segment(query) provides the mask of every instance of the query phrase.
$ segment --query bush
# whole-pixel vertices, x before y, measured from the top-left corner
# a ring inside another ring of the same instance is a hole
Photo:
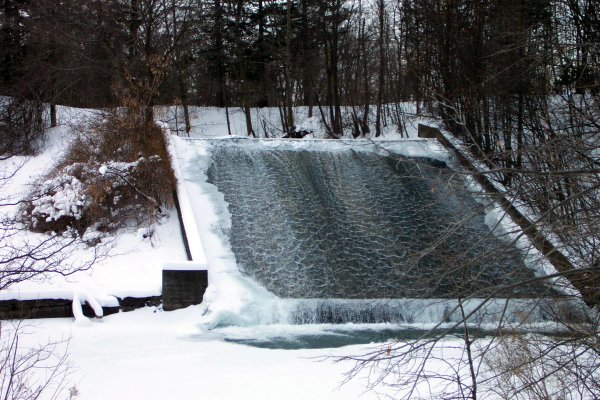
[[[114,110],[97,115],[93,120],[78,127],[78,135],[64,158],[30,198],[22,214],[25,221],[32,230],[42,232],[72,233],[96,238],[99,233],[110,232],[125,226],[151,224],[163,215],[164,208],[172,205],[172,191],[176,183],[160,127],[139,125],[135,115],[123,110]]]

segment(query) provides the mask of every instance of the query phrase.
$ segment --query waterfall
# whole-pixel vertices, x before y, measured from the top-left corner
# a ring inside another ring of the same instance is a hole
[[[551,321],[551,306],[538,300],[557,298],[557,291],[538,282],[510,288],[512,282],[531,280],[535,275],[524,263],[521,251],[493,233],[485,223],[485,209],[465,187],[464,179],[438,158],[394,156],[378,151],[377,145],[273,145],[241,140],[204,142],[199,156],[192,156],[187,175],[193,175],[205,191],[222,196],[221,234],[240,277],[256,287],[239,296],[247,306],[234,312],[216,312],[220,319],[214,325],[269,323],[307,324],[318,323],[433,323],[456,320],[457,298],[474,298],[469,305],[477,308],[470,320],[493,322],[503,317],[515,322],[528,320]],[[525,307],[535,310],[524,317],[520,314]],[[193,166],[201,166],[203,175]],[[486,304],[480,309],[473,304]]]

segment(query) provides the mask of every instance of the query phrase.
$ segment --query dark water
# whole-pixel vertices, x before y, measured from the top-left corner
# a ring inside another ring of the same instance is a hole
[[[495,236],[485,224],[482,208],[465,189],[463,181],[442,163],[426,159],[395,159],[370,152],[349,151],[329,152],[247,148],[242,144],[215,145],[212,151],[212,164],[208,171],[208,178],[225,196],[232,218],[230,241],[240,269],[278,296],[285,298],[331,298],[350,299],[460,297],[472,295],[517,296],[541,296],[548,290],[540,285],[520,286],[509,291],[495,292],[495,288],[533,277],[533,273],[523,265],[521,252]]]
[[[399,326],[382,329],[369,329],[360,326],[349,330],[332,328],[317,333],[293,334],[260,338],[232,338],[225,336],[223,341],[261,348],[290,350],[305,349],[337,348],[350,345],[376,343],[419,340],[443,337],[447,339],[456,338],[464,340],[464,327],[449,329],[436,329],[432,330],[409,328]],[[508,331],[502,332],[492,329],[488,330],[470,326],[469,333],[471,339],[492,338],[497,336],[507,335]],[[550,332],[546,330],[535,329],[526,331],[532,334],[550,335],[559,338],[569,334],[562,332]]]
[[[416,329],[394,328],[375,330],[357,328],[352,330],[343,330],[331,329],[323,332],[311,334],[303,334],[271,337],[267,338],[225,338],[224,341],[247,345],[260,348],[293,350],[303,349],[334,348],[358,344],[378,343],[390,341],[403,340],[411,340],[422,339],[428,337],[433,337],[441,332],[432,331],[428,336],[425,331]],[[446,337],[452,337],[454,333],[461,334],[461,330],[457,329],[450,332],[443,331]],[[479,333],[474,330],[473,334]],[[480,336],[484,336],[483,331]]]

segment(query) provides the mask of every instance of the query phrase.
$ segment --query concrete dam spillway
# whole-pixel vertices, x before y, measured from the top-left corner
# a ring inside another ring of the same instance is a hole
[[[535,274],[524,265],[522,252],[494,234],[485,222],[484,208],[465,187],[464,178],[441,162],[433,159],[390,156],[351,147],[336,151],[279,148],[275,146],[247,146],[242,142],[211,145],[211,163],[207,171],[208,181],[223,194],[231,215],[231,226],[227,234],[238,266],[242,272],[279,297],[285,299],[311,299],[304,304],[318,303],[316,315],[306,317],[306,307],[298,306],[296,321],[323,322],[349,322],[331,316],[335,309],[352,307],[356,302],[369,301],[370,311],[354,311],[363,316],[349,317],[364,321],[392,320],[389,301],[380,319],[372,307],[381,308],[381,299],[450,299],[486,296],[528,298],[549,295],[550,289],[538,283],[497,291],[513,282],[530,280]]]

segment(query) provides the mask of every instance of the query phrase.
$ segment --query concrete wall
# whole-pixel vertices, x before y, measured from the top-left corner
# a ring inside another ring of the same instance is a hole
[[[163,310],[170,311],[202,303],[204,293],[208,285],[208,274],[206,269],[189,270],[167,269],[163,269],[163,273],[162,277],[163,283],[162,294],[163,306]]]

